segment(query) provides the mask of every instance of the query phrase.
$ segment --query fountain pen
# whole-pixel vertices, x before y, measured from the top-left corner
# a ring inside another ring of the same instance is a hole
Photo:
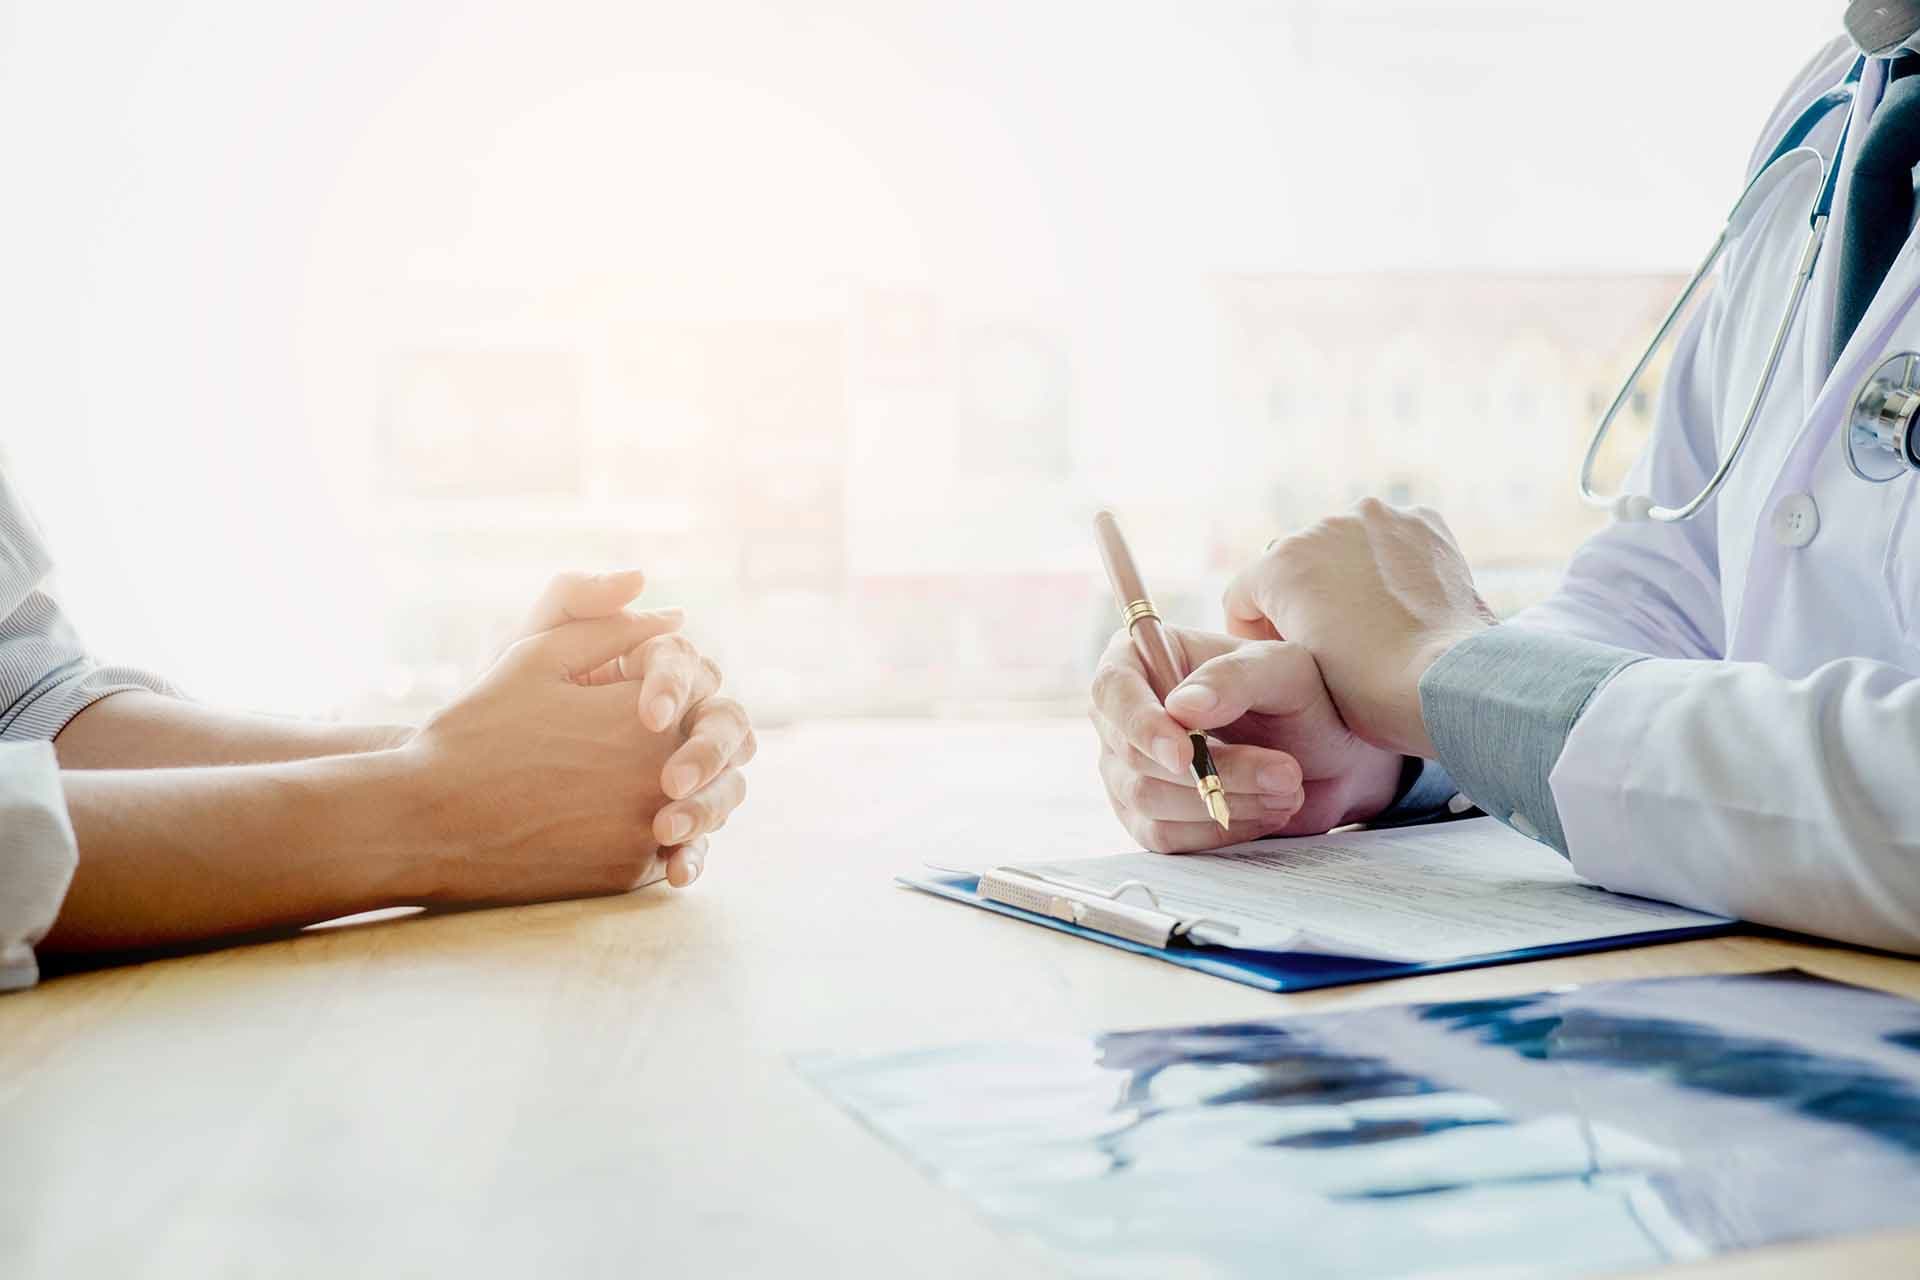
[[[1157,612],[1148,595],[1129,548],[1112,513],[1103,509],[1094,517],[1095,532],[1102,559],[1133,644],[1146,671],[1153,693],[1163,702],[1185,676]],[[1224,791],[1203,733],[1190,733],[1196,788],[1209,814],[1222,829],[1229,828],[1230,815]]]

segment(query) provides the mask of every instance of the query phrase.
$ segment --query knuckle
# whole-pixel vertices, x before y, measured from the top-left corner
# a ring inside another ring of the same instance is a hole
[[[678,631],[664,633],[650,638],[641,645],[642,658],[650,664],[662,664],[696,660],[699,656],[690,641]]]
[[[1298,643],[1286,640],[1259,641],[1249,646],[1249,662],[1261,668],[1267,673],[1294,674],[1301,670],[1303,665],[1312,661],[1309,652]]]
[[[1274,540],[1262,554],[1260,566],[1255,571],[1256,582],[1269,584],[1277,580],[1284,581],[1288,576],[1291,568],[1307,546],[1312,530],[1292,532]]]
[[[675,816],[682,817],[692,824],[689,831],[680,838],[676,847],[684,847],[687,843],[712,829],[714,815],[709,805],[698,799],[682,802]]]
[[[677,819],[684,819],[691,823],[691,829],[674,843],[681,844],[698,836],[705,826],[706,815],[703,800],[697,794],[661,810],[655,819],[656,831],[663,832],[671,830]],[[662,844],[669,843],[663,835]]]
[[[1153,713],[1146,709],[1140,709],[1128,715],[1124,723],[1124,736],[1130,743],[1145,743],[1151,739],[1156,723]]]
[[[1118,701],[1126,681],[1125,675],[1119,667],[1110,663],[1103,663],[1096,671],[1090,688],[1095,705],[1109,705]]]
[[[699,706],[696,726],[701,729],[713,728],[723,735],[729,734],[742,740],[751,734],[750,720],[743,706],[736,700],[724,697],[712,697],[703,701]]]
[[[1144,820],[1142,824],[1143,830],[1142,838],[1145,845],[1152,850],[1162,852],[1173,852],[1178,850],[1181,843],[1174,824],[1158,820]]]

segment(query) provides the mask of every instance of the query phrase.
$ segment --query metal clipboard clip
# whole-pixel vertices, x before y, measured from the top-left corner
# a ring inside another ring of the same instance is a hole
[[[1240,933],[1236,925],[1203,917],[1188,917],[1162,908],[1158,894],[1144,881],[1128,880],[1107,891],[1009,867],[997,868],[980,876],[977,891],[979,897],[1161,950],[1201,929],[1231,937]],[[1147,906],[1125,900],[1129,893],[1145,896]]]

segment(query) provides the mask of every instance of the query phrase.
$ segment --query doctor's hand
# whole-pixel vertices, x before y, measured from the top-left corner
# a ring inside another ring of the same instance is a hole
[[[1342,724],[1311,656],[1301,646],[1279,641],[1249,642],[1218,634],[1169,628],[1169,639],[1192,674],[1171,694],[1164,709],[1154,696],[1127,632],[1118,632],[1104,654],[1094,680],[1092,717],[1101,741],[1100,772],[1111,803],[1126,830],[1146,848],[1163,852],[1194,852],[1270,835],[1307,835],[1370,818],[1390,804],[1398,785],[1403,757],[1368,745]],[[1209,818],[1194,787],[1190,731],[1204,731],[1228,744],[1211,749],[1234,821],[1224,832]]]
[[[1276,543],[1228,586],[1224,601],[1230,632],[1253,639],[1287,638],[1311,651],[1342,720],[1370,744],[1398,754],[1432,757],[1435,750],[1423,723],[1418,688],[1421,675],[1454,644],[1497,623],[1477,592],[1465,559],[1440,515],[1426,508],[1398,509],[1369,497],[1346,514],[1331,517]]]
[[[677,608],[640,612],[625,608],[644,590],[645,576],[638,569],[605,573],[565,572],[553,577],[520,626],[520,638],[541,635],[576,621],[620,617],[632,622],[635,644],[573,679],[591,687],[637,681],[634,704],[641,725],[660,734],[683,725],[687,737],[660,767],[659,782],[667,802],[652,819],[653,830],[663,847],[660,856],[667,880],[678,888],[692,883],[703,869],[708,834],[721,828],[745,797],[744,768],[756,754],[757,743],[747,711],[735,700],[716,696],[722,680],[720,669],[679,632],[685,616]]]

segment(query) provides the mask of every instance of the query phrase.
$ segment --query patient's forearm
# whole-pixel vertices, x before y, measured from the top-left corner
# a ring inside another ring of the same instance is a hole
[[[411,731],[403,727],[308,721],[224,711],[141,691],[126,691],[101,699],[76,716],[54,740],[63,769],[140,769],[273,763],[380,750],[401,744]]]
[[[43,950],[75,951],[131,948],[303,923],[430,896],[421,841],[407,833],[420,831],[418,799],[398,751],[287,763],[223,768],[65,771],[62,780],[79,848],[78,864],[68,895]]]

